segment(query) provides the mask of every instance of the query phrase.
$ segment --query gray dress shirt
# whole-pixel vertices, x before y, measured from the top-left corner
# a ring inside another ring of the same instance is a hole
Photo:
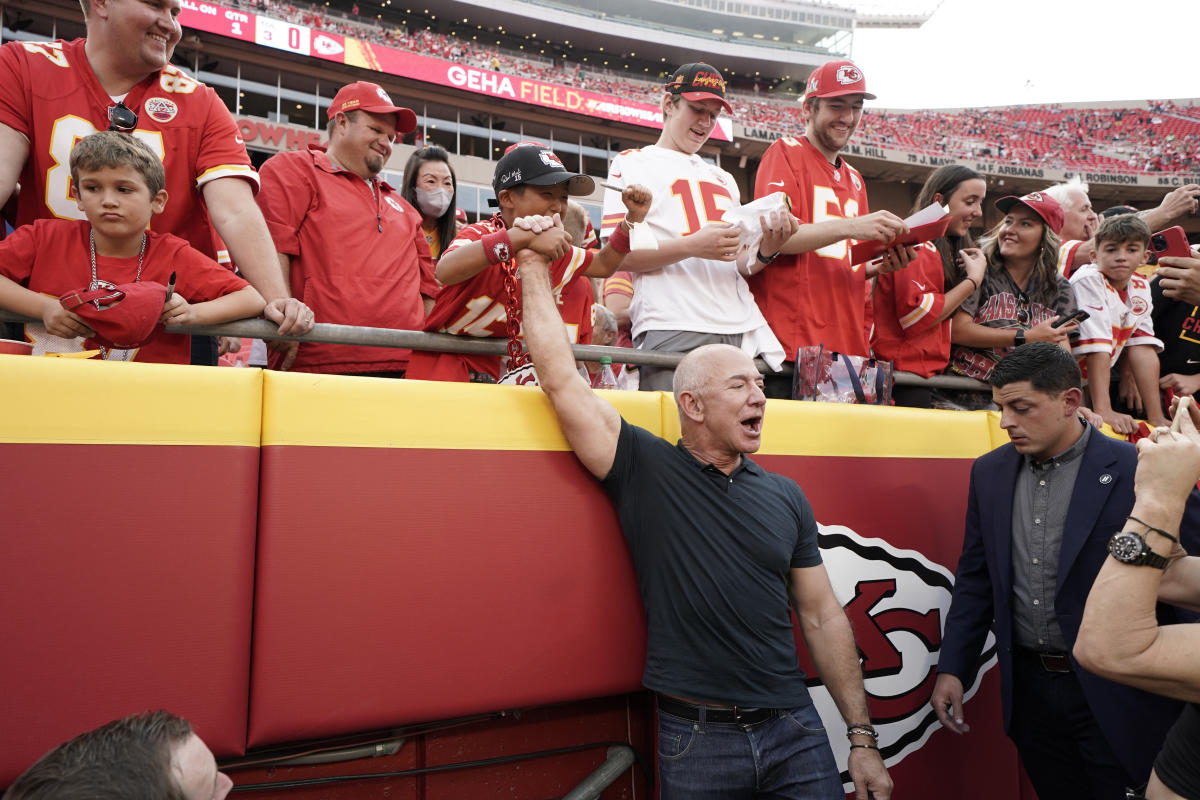
[[[1014,494],[1012,515],[1013,617],[1014,644],[1042,652],[1064,652],[1068,649],[1055,615],[1054,607],[1059,561],[1066,516],[1081,462],[1080,457],[1086,448],[1092,430],[1091,426],[1081,421],[1084,430],[1078,440],[1064,452],[1039,463],[1027,456],[1018,474]]]

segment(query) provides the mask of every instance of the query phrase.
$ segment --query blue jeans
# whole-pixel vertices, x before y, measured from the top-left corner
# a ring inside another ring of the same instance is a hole
[[[756,725],[722,724],[685,720],[662,711],[658,712],[658,757],[662,800],[735,800],[739,798],[775,798],[791,800],[844,800],[845,795],[837,766],[820,718],[814,706],[810,704],[803,707],[778,711],[774,717]]]

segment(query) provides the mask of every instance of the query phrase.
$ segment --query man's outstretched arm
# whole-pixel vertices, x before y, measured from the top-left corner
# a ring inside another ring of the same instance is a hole
[[[526,248],[517,253],[522,288],[524,336],[543,391],[550,400],[566,439],[584,466],[597,478],[604,478],[611,469],[615,456],[621,420],[615,408],[595,394],[578,372],[564,325],[552,295],[548,261],[545,256]]]

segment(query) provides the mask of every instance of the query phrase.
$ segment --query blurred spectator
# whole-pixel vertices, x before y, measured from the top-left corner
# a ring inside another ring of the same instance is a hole
[[[934,202],[947,207],[951,218],[945,235],[921,245],[917,256],[906,270],[878,275],[873,299],[874,323],[871,345],[876,357],[892,361],[895,369],[929,377],[946,370],[950,354],[950,319],[961,304],[978,291],[986,270],[986,260],[969,233],[971,225],[982,217],[986,183],[982,176],[967,167],[948,165],[936,169],[926,180],[913,206],[914,213]],[[897,386],[893,394],[896,405],[927,408],[932,407],[934,390],[921,386]]]
[[[57,800],[63,798],[88,798],[92,800],[127,800],[131,798],[185,800],[223,800],[232,789],[232,780],[219,770],[209,749],[193,731],[188,721],[164,711],[154,711],[124,718],[79,735],[51,750],[15,779],[4,795],[4,800]]]
[[[336,324],[420,330],[437,291],[432,260],[421,227],[421,215],[378,175],[391,154],[394,138],[415,129],[416,118],[412,110],[396,106],[378,84],[359,81],[340,88],[329,108],[328,144],[303,151],[286,151],[269,158],[262,167],[263,189],[259,197],[284,274],[288,274],[292,293],[320,311],[323,321]],[[281,341],[272,343],[271,368],[299,371],[403,377],[408,365],[409,351],[400,349]]]
[[[1073,315],[1077,308],[1069,281],[1058,274],[1056,269],[1063,212],[1056,200],[1042,193],[1034,192],[1021,197],[1007,196],[996,201],[994,206],[1007,216],[988,234],[982,249],[989,265],[980,291],[966,300],[955,314],[951,330],[952,352],[949,368],[955,373],[986,381],[994,367],[1010,350],[1030,341],[1052,342],[1070,351],[1068,336],[1077,330],[1077,323],[1071,322],[1056,328],[1051,325],[1059,315]]]
[[[453,240],[458,229],[456,201],[457,183],[447,150],[437,145],[430,145],[414,151],[405,165],[401,194],[405,201],[418,210],[421,216],[421,226],[433,260],[437,260],[446,246]]]

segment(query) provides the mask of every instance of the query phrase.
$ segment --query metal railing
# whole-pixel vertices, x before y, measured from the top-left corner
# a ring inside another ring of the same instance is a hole
[[[309,334],[301,335],[280,335],[275,324],[265,319],[247,319],[223,324],[199,326],[177,325],[169,327],[171,333],[364,346],[400,349],[416,349],[428,351],[503,356],[507,351],[507,340],[500,338],[486,338],[383,328],[317,323]],[[607,355],[614,362],[674,369],[686,354],[682,352],[652,351],[606,346],[585,345],[571,345],[576,360],[596,362]],[[927,386],[940,389],[990,391],[987,384],[966,377],[941,375],[926,379],[910,373],[896,372],[894,377],[896,385],[911,386]],[[0,322],[35,322],[40,321],[0,309]],[[755,359],[755,364],[761,373],[767,374],[772,372],[762,359]],[[794,372],[790,364],[785,364],[779,374],[790,375]]]

